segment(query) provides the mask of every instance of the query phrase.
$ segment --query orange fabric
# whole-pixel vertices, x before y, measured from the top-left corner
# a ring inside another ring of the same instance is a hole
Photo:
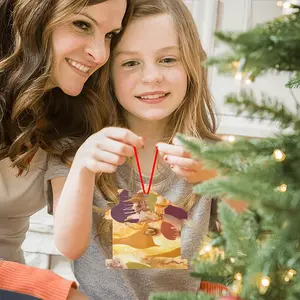
[[[230,295],[229,291],[226,286],[222,285],[222,284],[205,281],[202,281],[200,285],[200,290],[208,294],[215,296],[221,296]]]
[[[44,270],[24,265],[18,263],[0,260],[0,289],[11,291],[33,296],[40,299],[47,300],[66,300],[68,296],[71,287],[78,288],[75,282],[67,280],[52,272],[48,270]]]

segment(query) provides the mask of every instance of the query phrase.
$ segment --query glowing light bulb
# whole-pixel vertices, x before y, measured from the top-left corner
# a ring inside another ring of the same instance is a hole
[[[270,278],[266,276],[263,276],[261,280],[261,285],[264,287],[269,287],[270,285]]]
[[[287,185],[285,184],[283,184],[279,186],[278,189],[280,192],[286,192],[287,190]]]
[[[277,1],[277,5],[278,7],[282,7],[283,5],[283,1]]]
[[[239,281],[242,280],[242,274],[240,273],[236,273],[234,278],[236,278],[234,279]]]
[[[235,142],[236,139],[235,136],[228,136],[228,141],[231,143]]]
[[[279,162],[281,162],[285,159],[286,155],[280,150],[279,149],[275,149],[273,153],[274,159]]]
[[[244,82],[248,85],[249,85],[253,82],[249,79],[248,79]]]
[[[199,254],[201,255],[205,255],[212,251],[212,246],[211,245],[207,245],[205,246],[200,250]]]
[[[290,279],[294,277],[293,276],[297,274],[297,272],[295,270],[291,269],[287,272],[287,273],[286,277]]]
[[[203,250],[206,252],[207,252],[211,251],[212,247],[210,245],[206,245],[208,246],[205,246]]]
[[[243,80],[242,79],[242,73],[238,72],[235,76],[235,79],[239,81]]]
[[[288,9],[286,8],[290,8],[290,4],[288,2],[284,2],[282,6],[284,7],[282,8]]]

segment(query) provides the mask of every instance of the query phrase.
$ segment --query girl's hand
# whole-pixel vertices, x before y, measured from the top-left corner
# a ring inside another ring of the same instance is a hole
[[[176,137],[172,141],[173,145],[168,144],[164,143],[158,143],[157,146],[166,163],[168,163],[173,171],[180,176],[184,177],[189,183],[197,183],[214,178],[218,173],[214,170],[210,170],[204,169],[204,167],[198,160],[192,159],[190,153],[187,151],[185,149]],[[245,202],[238,200],[228,199],[224,200],[232,209],[238,213],[240,213],[246,210],[248,206]]]
[[[187,182],[195,184],[216,177],[217,173],[215,170],[210,170],[204,169],[204,165],[197,160],[193,159],[190,154],[181,144],[175,136],[172,141],[173,144],[159,143],[157,145],[159,151],[165,162],[170,165],[171,169],[178,175],[184,177],[187,181]]]
[[[143,138],[138,136],[129,130],[128,129],[113,127],[107,127],[89,137],[78,150],[75,156],[73,164],[79,164],[79,166],[89,170],[94,173],[114,173],[119,165],[121,165],[125,163],[127,157],[130,157],[134,155],[133,145],[137,148],[144,148],[144,143]]]

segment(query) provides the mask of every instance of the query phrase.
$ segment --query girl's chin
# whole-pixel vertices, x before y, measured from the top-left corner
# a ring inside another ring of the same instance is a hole
[[[144,120],[147,121],[159,121],[164,120],[170,117],[170,115],[167,115],[165,111],[157,111],[159,110],[151,112],[149,110],[148,113],[144,114],[139,116],[139,118]]]

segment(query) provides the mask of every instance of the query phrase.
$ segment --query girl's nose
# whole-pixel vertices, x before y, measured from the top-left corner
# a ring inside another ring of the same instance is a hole
[[[143,70],[142,78],[142,82],[145,83],[161,82],[163,79],[163,75],[161,71],[158,66],[145,66]]]

